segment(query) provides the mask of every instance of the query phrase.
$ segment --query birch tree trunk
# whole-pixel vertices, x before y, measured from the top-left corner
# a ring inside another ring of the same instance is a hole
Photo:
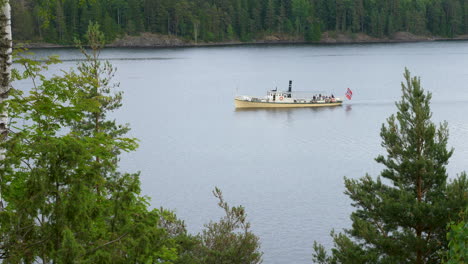
[[[12,57],[12,45],[11,22],[11,16],[10,9],[9,0],[0,0],[1,9],[0,18],[0,105],[7,99],[10,88],[11,73]],[[6,111],[0,112],[0,140],[4,140],[8,133],[8,117]],[[3,206],[2,191],[0,188],[0,211],[3,211]],[[0,160],[3,160],[4,158],[5,149],[0,149]]]
[[[9,0],[1,0],[0,3],[3,4],[1,9],[0,18],[0,104],[7,99],[10,88],[11,71],[12,59],[12,45],[11,22],[11,18]],[[0,113],[0,135],[2,140],[4,139],[8,131],[7,126],[7,116],[5,112]],[[3,159],[3,151],[5,150],[0,150],[0,159]]]

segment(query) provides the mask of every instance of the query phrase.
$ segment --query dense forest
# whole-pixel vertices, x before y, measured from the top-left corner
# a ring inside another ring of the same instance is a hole
[[[262,38],[272,34],[290,36],[308,41],[318,41],[324,31],[355,33],[363,33],[376,37],[385,37],[399,31],[404,31],[419,35],[428,35],[444,37],[452,37],[468,33],[468,0],[16,0],[11,1],[14,37],[18,40],[43,41],[64,44],[71,44],[75,38],[84,35],[90,21],[94,21],[100,24],[108,42],[123,34],[136,35],[142,32],[149,32],[175,36],[191,41],[215,42],[232,40],[249,41]]]

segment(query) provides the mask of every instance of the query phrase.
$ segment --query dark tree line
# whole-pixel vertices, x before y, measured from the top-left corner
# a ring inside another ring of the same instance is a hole
[[[334,31],[356,33],[362,32],[376,37],[391,36],[394,32],[405,31],[422,35],[434,35],[444,37],[450,37],[468,33],[468,0],[251,0],[14,0],[12,4],[14,37],[21,40],[38,40],[56,43],[69,44],[76,38],[84,35],[90,21],[99,22],[108,42],[123,34],[137,35],[141,32],[148,32],[173,35],[194,41],[223,41],[234,40],[249,41],[272,33],[302,38],[309,41],[319,40],[323,31]]]

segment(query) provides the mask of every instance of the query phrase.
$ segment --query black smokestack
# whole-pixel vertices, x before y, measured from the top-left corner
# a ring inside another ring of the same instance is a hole
[[[290,80],[289,82],[289,86],[288,93],[289,91],[288,97],[291,98],[292,86],[292,80]]]

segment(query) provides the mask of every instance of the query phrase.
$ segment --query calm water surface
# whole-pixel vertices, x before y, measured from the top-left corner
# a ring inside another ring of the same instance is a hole
[[[222,47],[165,49],[108,49],[101,56],[110,60],[119,69],[116,78],[125,94],[124,105],[115,115],[122,123],[130,123],[133,129],[131,135],[140,139],[139,151],[122,156],[122,171],[141,171],[143,193],[151,198],[153,207],[173,208],[179,217],[185,220],[191,233],[199,232],[208,221],[218,219],[222,214],[211,192],[216,185],[223,190],[226,200],[232,205],[244,204],[256,235],[260,235],[265,263],[311,263],[312,246],[314,239],[331,248],[330,230],[349,227],[350,201],[344,194],[343,177],[358,178],[368,173],[375,177],[382,168],[372,160],[384,151],[380,145],[379,130],[386,118],[397,111],[394,102],[400,98],[400,84],[405,66],[422,78],[423,87],[433,93],[432,108],[435,122],[448,121],[450,130],[450,145],[456,148],[448,169],[451,178],[468,167],[468,42],[448,42],[393,44],[309,46],[305,45]],[[354,92],[354,98],[341,107],[325,109],[251,110],[235,111],[232,98],[237,94],[263,95],[271,88],[287,89],[288,80],[293,80],[293,89],[305,91],[329,91],[341,97],[349,86]],[[51,68],[49,74],[58,74],[61,69],[72,67],[81,56],[75,50],[35,50],[38,57],[57,53],[65,61],[63,66]],[[15,85],[22,87],[28,86],[23,82]]]

